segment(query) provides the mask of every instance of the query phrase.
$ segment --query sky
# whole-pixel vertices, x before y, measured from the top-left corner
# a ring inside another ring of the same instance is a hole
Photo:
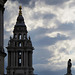
[[[43,75],[62,75],[66,74],[67,70],[67,63],[68,59],[71,59],[72,65],[72,74],[74,75],[75,73],[75,0],[8,0],[6,4],[5,4],[4,21],[4,43],[5,41],[4,47],[6,47],[7,47],[9,38],[11,36],[13,36],[13,31],[15,23],[16,25],[16,20],[18,16],[19,9],[18,9],[21,4],[22,8],[22,12],[26,26],[27,26],[28,33],[28,37],[30,35],[32,42],[33,45],[35,49],[33,53],[33,60],[34,74]],[[5,59],[5,69],[7,65],[7,56]],[[6,48],[5,48],[5,52],[7,52]]]

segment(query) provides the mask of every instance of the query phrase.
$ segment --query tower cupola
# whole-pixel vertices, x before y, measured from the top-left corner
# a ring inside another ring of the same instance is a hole
[[[22,8],[23,7],[19,6],[19,14],[17,18],[16,26],[25,26],[24,17],[23,19],[22,12]]]

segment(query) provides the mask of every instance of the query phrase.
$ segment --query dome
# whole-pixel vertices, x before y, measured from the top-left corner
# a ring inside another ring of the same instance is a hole
[[[19,14],[17,18],[16,26],[25,26],[24,18],[23,18],[21,9],[23,8],[19,7]]]
[[[20,20],[24,21],[24,19],[22,15],[19,15],[17,19],[17,21],[21,21]]]
[[[24,19],[22,15],[19,15],[17,18],[16,26],[17,25],[25,26]]]

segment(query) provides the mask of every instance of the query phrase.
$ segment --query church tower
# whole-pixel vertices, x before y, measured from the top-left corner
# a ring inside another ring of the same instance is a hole
[[[4,51],[4,4],[5,4],[7,0],[0,0],[0,75],[4,75],[4,58],[6,55]]]
[[[23,18],[21,9],[22,9],[20,5],[19,10],[19,16],[18,14],[16,25],[14,27],[13,33],[13,37],[10,37],[10,40],[9,40],[7,49],[8,53],[8,62],[7,71],[7,75],[33,75],[33,70],[34,70],[32,66],[32,57],[33,49],[35,48],[33,48],[30,36],[28,38],[27,36],[27,32],[28,34],[27,29],[27,28],[24,22],[24,18]]]

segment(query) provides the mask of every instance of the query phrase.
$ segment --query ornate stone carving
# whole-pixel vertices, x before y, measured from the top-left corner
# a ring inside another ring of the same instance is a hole
[[[72,75],[71,72],[72,62],[71,64],[71,59],[68,60],[67,69],[67,74],[64,75]]]

